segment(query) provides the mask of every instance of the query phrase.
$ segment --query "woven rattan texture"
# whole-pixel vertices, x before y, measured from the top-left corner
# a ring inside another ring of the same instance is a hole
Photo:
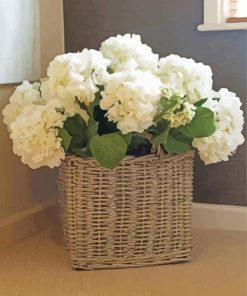
[[[153,154],[138,158],[126,157],[118,167],[112,171],[99,167],[94,159],[85,159],[74,156],[67,157],[59,169],[59,177],[58,182],[60,194],[60,210],[64,232],[66,246],[72,261],[72,267],[80,269],[120,268],[124,267],[156,265],[186,261],[190,259],[191,251],[191,213],[193,166],[193,151],[175,156],[168,155],[161,159]]]

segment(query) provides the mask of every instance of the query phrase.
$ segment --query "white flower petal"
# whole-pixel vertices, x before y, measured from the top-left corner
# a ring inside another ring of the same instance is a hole
[[[147,70],[155,73],[158,68],[158,55],[153,53],[151,48],[145,44],[142,43],[139,35],[132,34],[126,34],[124,35],[118,35],[115,37],[111,37],[104,41],[101,45],[100,50],[104,56],[111,61],[110,67],[116,72],[120,71],[133,70],[138,69],[143,71]]]
[[[16,155],[20,156],[23,163],[34,169],[38,168],[42,166],[46,166],[53,168],[60,165],[65,156],[64,150],[61,146],[61,139],[57,137],[58,132],[57,127],[62,127],[66,117],[57,111],[49,105],[41,105],[27,106],[23,108],[22,112],[10,126],[12,132],[11,132],[10,136],[13,141],[13,150]]]
[[[31,84],[27,81],[24,81],[21,85],[17,87],[12,95],[9,100],[9,104],[5,106],[5,107],[2,112],[3,116],[3,120],[6,125],[7,125],[9,131],[11,123],[15,121],[16,117],[20,114],[21,114],[22,110],[25,106],[27,106],[35,104],[43,104],[45,103],[40,96],[39,88],[41,83],[37,83]]]
[[[216,163],[222,161],[227,161],[232,154],[234,153],[238,146],[244,143],[244,137],[242,134],[243,125],[244,121],[243,112],[240,108],[241,106],[241,101],[234,93],[230,92],[226,89],[222,89],[217,93],[215,92],[212,94],[213,98],[208,99],[203,106],[207,107],[213,111],[214,111],[216,119],[216,132],[209,137],[201,138],[197,138],[193,140],[193,146],[197,148],[199,152],[201,159],[207,164]],[[214,98],[219,98],[219,101],[212,99]]]
[[[197,63],[192,59],[183,58],[177,55],[170,55],[167,57],[161,58],[159,62],[159,67],[158,74],[163,83],[167,85],[167,87],[172,89],[177,92],[180,91],[180,96],[187,96],[190,103],[194,103],[202,99],[207,97],[210,92],[211,94],[213,81],[212,80],[212,71],[210,67],[201,63]]]
[[[160,80],[150,72],[143,72],[139,70],[133,71],[119,72],[112,74],[106,85],[105,89],[102,93],[103,98],[100,102],[100,106],[103,110],[107,110],[107,114],[108,120],[115,122],[124,135],[133,131],[142,133],[146,129],[153,124],[153,119],[157,112],[158,105],[160,100],[162,84]]]
[[[51,93],[58,98],[74,101],[77,96],[78,100],[88,105],[95,99],[95,93],[99,90],[96,86],[104,83],[108,76],[107,67],[111,61],[104,59],[100,51],[84,49],[82,52],[65,54],[58,56],[50,63],[47,74],[48,74],[48,85]],[[90,79],[90,86],[88,82]]]

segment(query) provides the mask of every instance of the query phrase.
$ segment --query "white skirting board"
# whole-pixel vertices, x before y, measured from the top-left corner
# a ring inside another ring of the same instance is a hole
[[[10,217],[4,219],[0,219],[0,249],[13,245],[22,240],[47,229],[57,224],[57,219],[56,210],[57,212],[56,200],[52,199],[41,204],[37,204]],[[247,231],[247,207],[234,206],[209,204],[193,203],[192,210],[192,227],[202,229],[216,229],[238,231]]]
[[[56,200],[52,199],[32,206],[29,208],[19,212],[13,215],[0,220],[0,250],[7,247],[11,246],[19,242],[24,239],[37,234],[57,224],[56,205]]]
[[[193,203],[192,210],[192,227],[202,229],[218,229],[222,230],[243,231],[247,231],[247,207],[239,206],[223,205],[211,204]]]

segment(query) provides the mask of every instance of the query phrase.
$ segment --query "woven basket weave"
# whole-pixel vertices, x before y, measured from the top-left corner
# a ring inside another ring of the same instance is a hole
[[[91,269],[114,268],[155,265],[186,261],[190,259],[191,251],[191,212],[192,190],[193,158],[193,151],[175,156],[167,155],[162,159],[153,154],[136,158],[127,156],[117,168],[112,171],[99,167],[94,159],[85,159],[74,156],[67,157],[59,169],[60,210],[64,232],[66,246],[72,261],[72,267],[78,269]]]

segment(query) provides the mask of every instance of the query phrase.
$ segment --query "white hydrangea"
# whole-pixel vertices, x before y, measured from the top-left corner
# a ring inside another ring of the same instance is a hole
[[[28,165],[30,168],[35,169],[44,166],[52,168],[59,166],[65,157],[65,153],[61,145],[61,138],[57,138],[58,132],[57,127],[62,127],[66,117],[57,111],[49,105],[30,105],[23,108],[22,112],[10,126],[11,132],[10,136],[13,141],[13,150],[16,155],[20,156],[23,163]]]
[[[210,67],[201,63],[197,63],[192,59],[183,58],[177,55],[170,55],[167,57],[161,58],[159,62],[159,67],[158,74],[163,83],[177,92],[180,91],[180,96],[187,96],[190,103],[194,103],[204,98],[207,98],[212,91],[213,80],[212,79],[212,71]]]
[[[141,42],[141,37],[138,35],[124,34],[126,35],[118,35],[115,37],[111,37],[104,41],[101,45],[100,50],[106,58],[110,59],[111,61],[110,67],[115,71],[123,71],[133,69],[148,70],[156,73],[158,66],[158,55],[153,53],[151,48],[147,45]]]
[[[160,80],[150,72],[144,72],[137,70],[133,71],[119,72],[112,74],[103,92],[101,92],[102,96],[102,100],[100,102],[100,108],[107,111],[106,115],[109,121],[112,121],[117,124],[118,129],[124,134],[131,132],[137,132],[141,133],[146,129],[153,124],[153,119],[156,114],[160,99],[162,84]]]
[[[101,52],[91,49],[84,49],[82,52],[65,54],[57,56],[50,64],[47,72],[49,79],[48,81],[50,90],[54,96],[74,102],[76,96],[79,101],[88,105],[95,100],[95,93],[99,90],[97,85],[102,85],[107,79],[108,75],[107,68],[110,62],[110,61],[104,58],[103,57]]]
[[[75,114],[79,114],[87,123],[89,117],[86,111],[80,107],[76,99],[70,100],[66,98],[56,98],[51,92],[49,86],[49,81],[50,80],[46,79],[41,82],[40,91],[41,89],[41,94],[45,101],[55,108],[64,110],[64,114],[69,117],[71,117],[75,115]]]
[[[218,98],[219,100],[214,100],[210,98],[203,106],[207,107],[213,111],[214,111],[216,119],[216,132],[209,137],[201,138],[197,138],[193,140],[193,146],[197,148],[199,152],[200,157],[204,162],[206,164],[210,164],[228,160],[230,156],[234,153],[238,146],[244,143],[244,138],[241,132],[243,128],[244,119],[242,110],[240,109],[241,105],[240,99],[235,94],[231,92],[226,89],[222,89],[217,93],[213,93],[213,98]]]
[[[12,95],[9,100],[9,104],[6,105],[2,112],[3,116],[3,121],[7,126],[9,131],[9,127],[11,123],[15,121],[16,117],[20,114],[21,114],[22,110],[25,106],[36,104],[40,104],[44,103],[41,98],[39,90],[40,84],[41,83],[37,83],[31,84],[27,81],[24,81],[21,85],[17,87]]]
[[[191,122],[191,121],[195,115],[195,109],[196,109],[194,105],[189,103],[190,102],[181,102],[183,103],[179,104],[164,114],[163,118],[169,121],[171,129],[172,128],[177,128],[177,127],[185,125]]]

